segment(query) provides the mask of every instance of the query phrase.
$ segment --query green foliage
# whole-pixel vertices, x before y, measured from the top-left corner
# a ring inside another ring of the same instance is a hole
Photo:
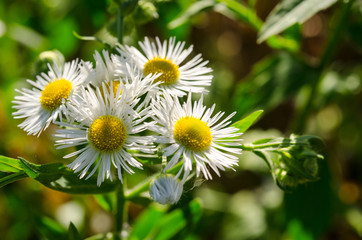
[[[287,100],[302,89],[307,84],[314,80],[318,74],[317,70],[307,65],[303,62],[286,53],[281,53],[277,55],[268,57],[255,64],[250,74],[247,78],[245,83],[241,83],[237,86],[233,95],[233,108],[237,111],[238,115],[242,115],[255,108],[263,109],[267,111],[272,108]]]
[[[1,157],[0,171],[7,172],[8,170],[17,171],[13,174],[4,177],[0,179],[0,186],[5,186],[5,185],[23,178],[28,177],[32,178],[36,180],[47,187],[61,192],[77,194],[94,194],[110,192],[115,190],[117,183],[113,182],[107,182],[100,187],[97,186],[97,177],[93,176],[86,180],[80,178],[71,170],[61,163],[56,163],[39,165],[31,163],[22,158],[16,159],[12,159],[4,157]]]
[[[272,174],[277,185],[284,190],[291,190],[303,183],[316,181],[320,178],[318,177],[319,167],[319,161],[324,159],[323,153],[324,149],[323,143],[321,139],[315,136],[297,136],[293,135],[289,138],[274,138],[260,139],[250,144],[243,145],[244,150],[251,150],[259,157],[263,159],[268,166]]]
[[[263,112],[263,110],[259,110],[252,113],[246,117],[239,121],[234,123],[232,126],[237,128],[240,130],[237,132],[244,133],[248,128],[252,127],[251,126]]]
[[[159,209],[158,207],[151,205],[138,219],[135,223],[133,229],[130,234],[129,239],[135,240],[138,239],[156,239],[161,240],[170,239],[176,236],[176,234],[184,234],[180,231],[183,229],[187,229],[187,236],[198,221],[202,214],[201,206],[199,201],[196,199],[179,208],[174,209],[166,213],[166,209]]]
[[[270,36],[275,35],[283,31],[289,27],[296,23],[302,24],[303,23],[318,12],[329,7],[338,1],[336,0],[322,0],[324,1],[316,0],[283,0],[269,15],[266,21],[261,29],[259,33],[258,42],[260,43],[264,41],[270,37]]]
[[[69,240],[80,240],[82,239],[77,229],[72,222],[69,224],[68,233]]]

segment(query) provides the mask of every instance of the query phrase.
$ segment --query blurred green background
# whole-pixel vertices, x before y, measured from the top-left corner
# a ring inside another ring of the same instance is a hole
[[[266,43],[256,44],[257,30],[250,22],[243,20],[231,9],[222,4],[210,4],[211,1],[155,1],[139,1],[139,6],[125,20],[125,32],[124,43],[133,45],[145,36],[166,38],[173,36],[185,41],[187,46],[194,45],[194,52],[202,54],[214,71],[214,80],[206,100],[208,106],[217,103],[217,109],[230,113],[237,110],[236,120],[258,109],[266,110],[259,122],[244,135],[245,143],[261,138],[287,136],[293,132],[317,135],[324,139],[326,147],[326,158],[320,168],[320,178],[318,182],[305,184],[290,192],[284,192],[277,187],[263,161],[250,153],[244,153],[240,159],[240,166],[235,172],[228,171],[188,193],[183,198],[187,199],[191,195],[199,198],[203,208],[201,218],[193,228],[176,235],[176,239],[306,239],[362,239],[362,147],[361,134],[362,110],[362,1],[354,1],[346,16],[342,17],[346,3],[342,1],[315,15],[301,25],[294,25],[285,31],[281,37],[290,40],[292,47],[276,47]],[[35,163],[66,162],[62,157],[68,150],[55,151],[53,136],[54,128],[49,129],[39,137],[28,136],[16,126],[22,121],[12,119],[12,103],[16,88],[28,87],[25,79],[34,79],[36,72],[35,62],[41,52],[56,49],[62,53],[67,61],[77,58],[91,61],[95,50],[101,51],[106,46],[98,41],[85,41],[75,37],[74,32],[82,36],[96,36],[112,45],[116,39],[112,35],[115,26],[116,8],[112,1],[86,0],[1,0],[0,8],[0,154],[15,158],[19,156]],[[111,231],[113,219],[91,196],[65,194],[50,190],[30,180],[23,180],[0,189],[0,225],[1,239],[49,239],[49,232],[60,233],[66,229],[70,220],[78,227],[84,237]],[[275,0],[238,1],[249,9],[263,21],[279,1]],[[143,207],[132,203],[129,207],[129,216],[131,224],[142,213]],[[336,31],[338,33],[330,53],[326,55],[326,47]],[[315,91],[306,114],[304,110],[312,91]],[[137,180],[145,176],[140,174],[133,177]]]

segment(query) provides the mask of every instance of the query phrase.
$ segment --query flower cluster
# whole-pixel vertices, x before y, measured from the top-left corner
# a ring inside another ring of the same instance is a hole
[[[18,126],[30,134],[39,136],[52,122],[60,127],[55,135],[57,149],[75,147],[76,150],[63,158],[76,158],[67,166],[79,174],[80,178],[87,178],[98,172],[98,186],[106,179],[112,180],[116,175],[121,182],[125,172],[132,174],[135,168],[142,169],[142,163],[135,157],[134,153],[143,153],[143,156],[150,156],[160,150],[167,161],[158,177],[151,184],[150,193],[154,200],[163,204],[175,204],[181,196],[183,185],[193,171],[198,177],[202,175],[206,179],[212,179],[210,168],[219,176],[221,171],[238,164],[237,154],[241,153],[238,129],[230,126],[232,114],[222,119],[224,112],[214,114],[215,104],[210,108],[203,106],[203,97],[192,103],[192,93],[208,94],[206,88],[212,81],[211,69],[206,66],[208,62],[203,60],[200,54],[188,60],[193,47],[185,48],[185,42],[176,42],[175,37],[163,42],[157,38],[154,43],[147,38],[140,43],[141,50],[130,46],[121,46],[116,54],[111,54],[106,51],[94,54],[95,65],[89,62],[75,60],[60,66],[56,64],[48,65],[49,71],[36,77],[36,81],[27,80],[34,88],[17,90],[18,94],[13,102],[16,110],[13,114],[15,118],[21,118],[25,120]],[[169,172],[176,169],[176,175],[170,175]]]

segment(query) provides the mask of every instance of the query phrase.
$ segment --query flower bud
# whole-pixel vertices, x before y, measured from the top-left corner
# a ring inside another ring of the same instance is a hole
[[[65,61],[65,59],[63,55],[57,50],[53,50],[51,51],[45,51],[41,53],[35,63],[35,67],[36,75],[38,75],[43,72],[48,72],[49,70],[48,64],[53,65],[51,66],[55,65],[59,66],[59,67],[64,65]]]
[[[150,190],[150,194],[154,201],[155,201],[161,204],[176,204],[179,200],[182,194],[183,190],[183,185],[180,180],[179,180],[175,177],[171,175],[162,175],[158,177],[151,183]]]
[[[134,13],[134,20],[139,24],[144,24],[154,19],[157,19],[159,16],[157,12],[157,10],[154,4],[151,2],[143,0],[141,0],[139,1],[139,5],[138,7]]]

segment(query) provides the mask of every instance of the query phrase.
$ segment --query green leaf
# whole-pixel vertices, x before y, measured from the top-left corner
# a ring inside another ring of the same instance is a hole
[[[84,240],[113,240],[115,239],[115,235],[114,237],[112,232],[109,232],[105,234],[101,233],[103,234],[98,234],[87,238]]]
[[[29,162],[22,158],[19,158],[22,166],[22,168],[28,176],[34,179],[38,177],[39,175],[39,167],[40,165],[33,164]]]
[[[23,169],[22,168],[21,162],[17,159],[11,158],[4,156],[0,155],[0,171],[3,172],[11,172],[15,173],[22,172]]]
[[[259,139],[253,142],[252,144],[254,145],[258,145],[268,143],[275,139],[276,138],[265,138],[263,139]]]
[[[109,212],[112,212],[114,208],[115,200],[116,202],[114,194],[108,193],[110,194],[97,194],[93,195],[98,204],[105,210]]]
[[[194,227],[201,217],[202,213],[201,203],[197,199],[193,199],[189,204],[184,207],[180,209],[176,209],[164,216],[161,220],[159,224],[156,229],[157,233],[153,239],[158,240],[166,240],[172,238],[183,229],[187,230],[186,234],[190,234],[192,227]],[[185,239],[180,237],[179,239]]]
[[[277,5],[269,15],[266,21],[261,29],[259,33],[258,42],[259,43],[263,42],[271,36],[275,35],[281,32],[296,23],[300,23],[301,24],[318,12],[329,7],[338,1],[336,0],[284,0],[279,4]]]
[[[240,20],[249,24],[258,30],[262,27],[262,22],[256,14],[254,10],[247,7],[243,5],[239,2],[234,0],[218,0],[216,1],[224,5],[234,13],[235,13]]]
[[[145,210],[135,223],[129,237],[130,240],[146,239],[146,238],[155,227],[164,214],[164,210],[159,209],[153,206],[151,206],[146,210]]]
[[[68,230],[68,234],[69,240],[82,240],[82,239],[77,229],[73,223],[71,222],[69,225]]]
[[[258,151],[253,151],[253,153],[264,160],[264,161],[267,165],[270,170],[272,170],[272,163],[271,163],[272,161],[268,159],[267,155],[264,151],[260,150],[256,150]]]
[[[123,2],[122,0],[121,8],[121,12],[123,16],[125,16],[133,12],[136,7],[138,4],[138,0],[124,0]]]
[[[303,231],[313,235],[311,239],[317,239],[325,233],[329,228],[333,217],[335,213],[335,209],[339,202],[338,196],[332,188],[333,184],[333,179],[327,165],[328,161],[322,161],[320,169],[320,180],[312,184],[302,184],[292,192],[284,195],[284,207],[286,222],[289,223],[294,220],[298,220],[303,227]],[[290,227],[288,225],[288,231],[291,235],[292,239],[299,239],[291,231]],[[299,234],[296,231],[295,234]],[[318,214],[314,213],[318,212]]]
[[[36,227],[37,225],[37,230],[48,239],[59,239],[59,240],[63,239],[67,239],[66,235],[66,229],[59,223],[53,219],[45,216],[40,216],[35,219]]]
[[[100,187],[97,186],[97,176],[95,175],[86,180],[85,179],[81,179],[71,170],[64,165],[60,163],[55,163],[51,164],[40,165],[39,176],[35,179],[44,185],[54,190],[67,193],[76,194],[92,194],[105,193],[110,192],[115,190],[117,182],[104,181]]]
[[[193,4],[188,8],[180,14],[173,20],[168,24],[168,28],[170,29],[174,29],[184,24],[189,21],[190,21],[190,18],[205,10],[206,10],[214,6],[215,5],[215,1],[213,0],[201,0],[203,1],[198,1]]]
[[[28,175],[26,173],[22,172],[17,172],[19,173],[14,173],[1,178],[0,181],[0,188],[6,185],[11,183],[22,179],[28,177]]]
[[[252,113],[246,117],[239,121],[234,123],[232,126],[239,129],[238,133],[244,133],[257,119],[263,112],[263,110],[259,110]]]
[[[97,176],[95,175],[86,180],[84,179],[80,179],[78,175],[61,163],[55,163],[39,165],[38,164],[34,164],[24,159],[20,158],[20,162],[26,174],[30,177],[36,180],[45,186],[54,190],[67,193],[76,194],[94,194],[105,193],[110,192],[115,190],[118,181],[113,182],[107,181],[103,182],[99,188],[97,185]]]
[[[267,57],[255,64],[249,76],[236,86],[236,89],[232,98],[232,109],[235,109],[241,116],[255,109],[262,109],[267,111],[277,106],[281,103],[294,96],[307,84],[313,81],[319,74],[317,70],[296,59],[293,55],[283,52],[276,55]]]

